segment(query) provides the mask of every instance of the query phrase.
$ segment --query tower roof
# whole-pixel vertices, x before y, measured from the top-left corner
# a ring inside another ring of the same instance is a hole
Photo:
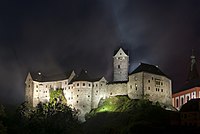
[[[196,59],[194,55],[194,50],[192,50],[192,54],[190,58],[191,58],[191,61],[190,68],[188,76],[187,81],[196,80],[194,79],[199,79],[199,74],[197,68]]]
[[[130,74],[133,74],[141,72],[145,72],[154,74],[159,75],[160,75],[164,76],[169,77],[163,73],[159,68],[153,65],[148,64],[144,63],[142,63]]]
[[[194,55],[194,50],[192,50],[192,55],[190,56],[191,60],[190,68],[187,79],[183,86],[182,86],[180,90],[176,91],[178,92],[182,91],[196,87],[200,87],[200,79],[199,74],[197,68],[196,59]]]
[[[129,54],[128,50],[127,50],[120,46],[119,48],[115,50],[113,56],[117,56],[118,52],[120,56],[120,52],[122,56],[128,56]]]

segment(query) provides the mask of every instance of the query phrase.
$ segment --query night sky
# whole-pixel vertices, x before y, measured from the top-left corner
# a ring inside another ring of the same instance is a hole
[[[9,104],[15,104],[22,103],[24,99],[24,82],[28,71],[40,71],[44,73],[52,74],[65,72],[74,69],[77,73],[82,69],[86,69],[91,77],[105,76],[107,80],[111,80],[112,72],[112,57],[115,49],[121,46],[129,50],[130,58],[130,72],[138,66],[140,62],[158,65],[162,71],[172,79],[173,83],[173,90],[179,89],[184,83],[187,78],[190,64],[190,60],[191,50],[194,49],[197,61],[199,64],[200,54],[200,0],[45,0],[5,0],[0,2],[0,96],[0,103]]]

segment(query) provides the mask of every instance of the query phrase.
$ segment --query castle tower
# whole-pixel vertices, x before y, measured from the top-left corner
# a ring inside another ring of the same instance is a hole
[[[194,50],[192,50],[192,54],[190,58],[191,58],[191,62],[190,69],[188,76],[188,80],[187,78],[188,81],[196,79],[200,78],[199,77],[199,76],[196,63],[196,59],[194,55]]]
[[[114,72],[113,76],[113,80],[114,82],[121,81],[128,81],[128,77],[129,63],[129,59],[128,52],[126,52],[121,48],[114,54],[113,59],[113,70]]]

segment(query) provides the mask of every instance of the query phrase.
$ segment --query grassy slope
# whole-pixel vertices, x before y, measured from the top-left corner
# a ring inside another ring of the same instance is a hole
[[[166,131],[167,128],[169,124],[170,118],[170,113],[162,108],[159,104],[152,104],[150,101],[146,100],[132,100],[130,99],[126,96],[118,96],[114,97],[111,97],[107,99],[102,101],[98,108],[92,110],[87,116],[87,120],[83,125],[83,132],[88,134],[93,133],[97,134],[104,133],[140,133],[144,132],[145,133],[151,131],[153,132],[154,130],[161,131]]]

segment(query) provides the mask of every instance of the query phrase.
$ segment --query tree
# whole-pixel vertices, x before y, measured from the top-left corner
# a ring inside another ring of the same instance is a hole
[[[50,102],[55,102],[53,103],[60,102],[66,104],[67,104],[67,100],[65,98],[63,93],[63,89],[57,89],[55,90],[51,90],[50,93]]]
[[[71,133],[74,129],[74,128],[78,127],[79,123],[79,122],[76,116],[76,111],[73,110],[65,104],[59,102],[55,100],[51,101],[53,102],[44,103],[40,103],[34,108],[30,108],[29,106],[26,102],[21,104],[18,109],[18,116],[21,118],[20,123],[22,123],[21,127],[26,133],[35,134],[55,134],[60,133],[58,134],[67,133]]]

